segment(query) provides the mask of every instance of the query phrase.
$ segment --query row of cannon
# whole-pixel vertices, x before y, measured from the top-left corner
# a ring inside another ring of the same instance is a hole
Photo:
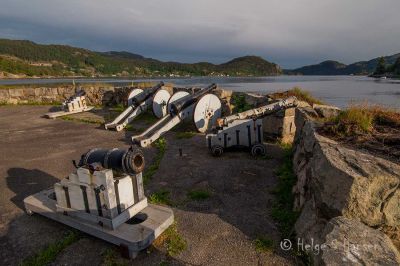
[[[297,103],[296,97],[290,97],[243,112],[222,117],[222,104],[220,99],[213,93],[217,87],[215,83],[191,93],[190,90],[179,91],[172,95],[164,86],[162,82],[149,89],[133,89],[128,96],[128,108],[110,123],[105,124],[106,129],[122,130],[126,125],[130,123],[141,113],[151,109],[153,114],[160,119],[142,133],[132,137],[133,146],[127,151],[116,149],[109,150],[93,149],[83,155],[78,165],[82,166],[96,162],[106,168],[110,168],[130,174],[141,172],[144,167],[144,160],[143,153],[139,147],[147,147],[168,131],[183,121],[192,119],[199,133],[206,133],[206,143],[213,156],[221,156],[225,150],[236,148],[247,148],[253,156],[261,156],[266,154],[266,148],[263,142],[263,117],[287,108],[295,107]]]

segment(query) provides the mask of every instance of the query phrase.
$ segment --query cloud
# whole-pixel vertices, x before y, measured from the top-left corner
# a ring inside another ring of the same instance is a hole
[[[336,0],[289,0],[285,1],[271,0],[249,0],[245,1],[229,0],[149,0],[145,1],[131,0],[87,0],[83,1],[73,0],[66,1],[54,0],[0,0],[0,37],[18,39],[28,39],[42,43],[61,43],[99,50],[125,50],[160,59],[191,62],[202,61],[222,62],[236,56],[251,54],[259,55],[287,67],[292,67],[328,59],[336,59],[346,63],[392,53],[399,52],[400,24],[397,14],[400,7],[400,0],[370,0],[358,1]]]

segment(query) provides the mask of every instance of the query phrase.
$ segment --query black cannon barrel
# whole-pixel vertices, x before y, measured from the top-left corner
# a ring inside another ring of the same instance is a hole
[[[110,169],[127,174],[137,174],[143,171],[145,164],[144,156],[142,151],[140,149],[131,147],[130,149],[126,150],[116,148],[112,149],[105,149],[97,148],[89,150],[88,152],[82,155],[78,166],[88,166],[92,164],[101,164],[105,168]]]
[[[160,83],[153,87],[148,89],[143,90],[143,93],[141,93],[133,98],[132,101],[132,105],[137,106],[138,106],[143,102],[145,101],[160,89],[164,84],[165,83],[161,82]]]
[[[217,88],[217,85],[214,83],[207,87],[191,95],[188,95],[184,97],[178,101],[174,103],[171,103],[171,115],[175,116],[176,115],[181,111],[187,107],[198,101],[202,96],[212,91]]]

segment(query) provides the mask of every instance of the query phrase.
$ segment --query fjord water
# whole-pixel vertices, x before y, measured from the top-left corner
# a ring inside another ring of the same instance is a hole
[[[277,91],[287,90],[295,87],[299,87],[308,91],[313,95],[327,103],[341,107],[345,107],[354,102],[367,102],[373,104],[379,104],[400,109],[400,80],[386,79],[378,79],[360,76],[278,76],[276,77],[248,77],[244,78],[234,77],[202,77],[165,79],[137,79],[133,80],[129,79],[75,79],[75,84],[84,83],[110,83],[116,85],[127,85],[132,82],[149,81],[157,81],[162,80],[167,83],[172,83],[178,86],[205,86],[211,83],[217,83],[220,87],[236,91],[256,92],[265,94]],[[72,79],[10,79],[8,80],[0,80],[0,85],[37,84],[47,84],[72,83]]]

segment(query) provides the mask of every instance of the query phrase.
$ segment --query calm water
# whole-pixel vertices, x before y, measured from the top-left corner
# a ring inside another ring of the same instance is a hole
[[[300,87],[311,92],[314,96],[319,98],[326,102],[343,108],[353,101],[358,102],[367,101],[370,103],[375,103],[397,108],[400,108],[400,80],[379,80],[367,77],[351,76],[279,76],[277,77],[237,78],[221,78],[203,77],[172,79],[163,79],[163,81],[175,84],[178,86],[205,86],[211,83],[217,83],[220,87],[237,91],[242,91],[268,93],[283,90],[287,90],[296,86]],[[72,83],[72,79],[19,79],[17,80],[0,80],[0,85],[33,84],[45,84]],[[128,79],[75,79],[76,84],[83,83],[92,83],[96,82],[105,83],[110,83],[116,85],[126,85],[132,82],[143,81],[157,81],[161,79],[138,79],[134,80]]]

